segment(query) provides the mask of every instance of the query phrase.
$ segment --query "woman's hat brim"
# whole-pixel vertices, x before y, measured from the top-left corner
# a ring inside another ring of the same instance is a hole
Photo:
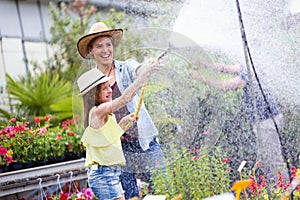
[[[113,29],[111,30],[104,31],[88,34],[80,38],[77,44],[77,47],[78,51],[83,58],[91,58],[87,55],[89,55],[89,51],[88,46],[91,41],[96,38],[102,36],[108,36],[113,38],[113,44],[115,48],[120,42],[123,34],[123,29]]]

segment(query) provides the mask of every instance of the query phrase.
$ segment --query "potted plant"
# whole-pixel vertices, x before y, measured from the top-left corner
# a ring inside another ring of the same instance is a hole
[[[81,137],[84,130],[84,127],[76,122],[77,121],[73,118],[72,120],[69,119],[62,122],[62,130],[63,130],[62,134],[65,139],[66,152],[65,153],[66,160],[72,160],[80,158],[84,156],[84,148],[81,142]]]
[[[3,173],[8,171],[7,167],[12,161],[12,154],[13,154],[12,150],[7,150],[7,148],[3,147],[0,146],[0,173]]]

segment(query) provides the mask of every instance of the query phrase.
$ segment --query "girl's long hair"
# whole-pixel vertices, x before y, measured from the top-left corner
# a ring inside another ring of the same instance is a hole
[[[98,85],[90,90],[90,91],[83,95],[83,99],[84,113],[84,127],[86,128],[89,124],[89,113],[91,109],[95,106],[99,106],[101,103],[101,99],[100,101],[99,94],[101,89],[101,85],[103,84],[98,84]]]

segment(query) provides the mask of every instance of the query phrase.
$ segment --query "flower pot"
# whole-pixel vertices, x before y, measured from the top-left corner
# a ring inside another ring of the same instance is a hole
[[[8,171],[8,167],[5,165],[1,165],[0,168],[0,173],[4,173]]]
[[[46,165],[46,160],[42,159],[44,160],[39,160],[35,162],[34,166],[38,167],[36,166],[42,166]]]
[[[76,155],[73,153],[66,153],[65,156],[66,161],[75,160],[76,159]]]
[[[80,151],[82,152],[78,152],[77,155],[77,159],[85,158],[86,154],[86,151]]]
[[[20,161],[16,161],[18,162],[13,162],[8,166],[8,170],[10,171],[14,171],[23,169],[22,166],[22,162]]]
[[[52,164],[56,163],[56,161],[55,157],[48,157],[47,160],[47,164]]]
[[[84,150],[80,152],[79,153],[79,158],[85,158],[86,156],[86,151]]]
[[[63,155],[59,156],[55,156],[54,159],[55,157],[55,163],[57,163],[65,161],[65,156]]]
[[[33,162],[31,161],[25,161],[27,162],[23,162],[22,165],[23,169],[26,169],[34,167],[33,166]]]

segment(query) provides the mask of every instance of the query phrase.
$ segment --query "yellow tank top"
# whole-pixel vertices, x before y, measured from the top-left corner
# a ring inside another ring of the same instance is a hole
[[[98,164],[106,166],[125,165],[125,158],[122,149],[120,137],[125,132],[121,128],[116,121],[115,117],[112,113],[108,118],[108,120],[100,129],[95,129],[89,126],[86,128],[81,139],[82,143],[86,148],[86,157],[85,166],[90,167],[94,161],[98,163]],[[90,115],[91,115],[92,110],[91,108]]]

